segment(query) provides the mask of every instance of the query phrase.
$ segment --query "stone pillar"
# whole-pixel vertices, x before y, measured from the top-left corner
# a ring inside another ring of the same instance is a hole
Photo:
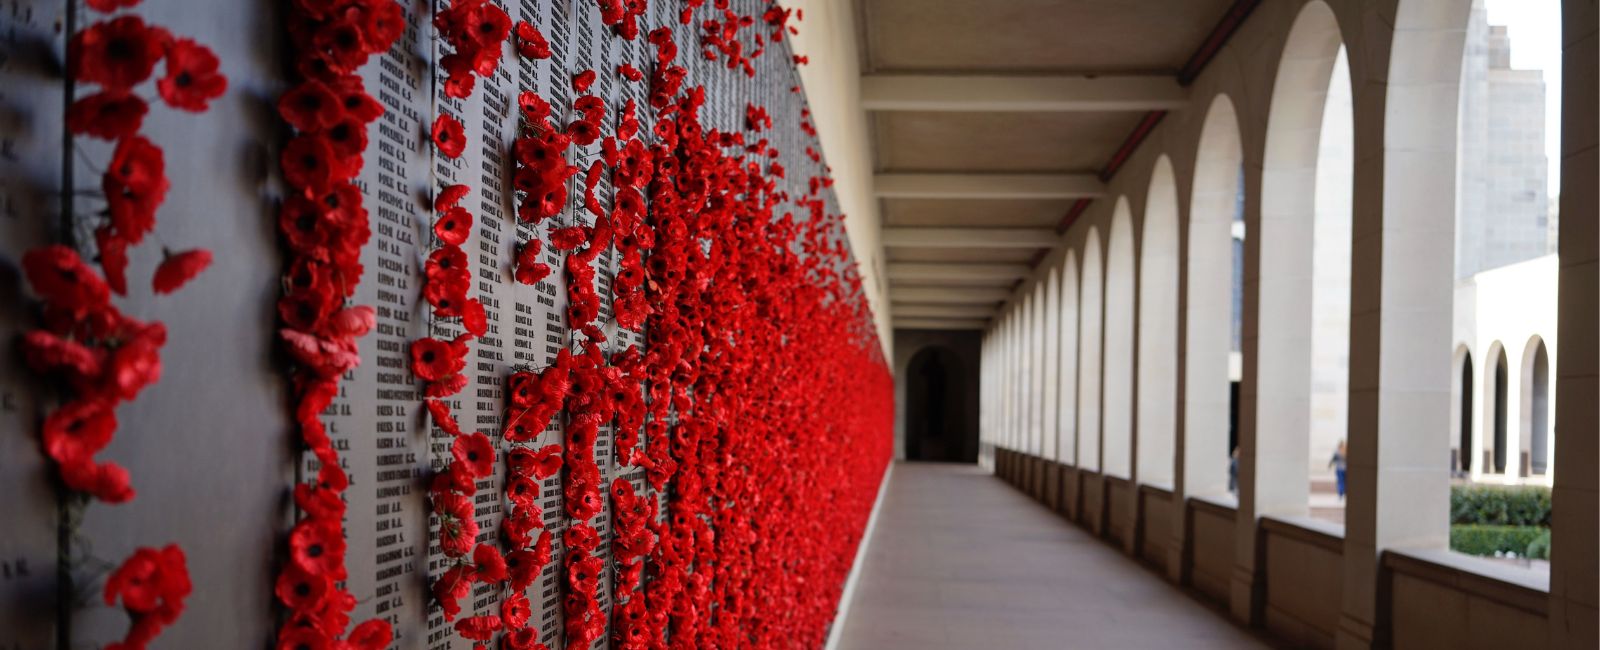
[[[1600,419],[1597,415],[1597,368],[1600,325],[1600,229],[1597,225],[1597,183],[1600,179],[1600,119],[1600,82],[1596,82],[1600,67],[1600,15],[1595,0],[1563,0],[1563,121],[1559,240],[1560,263],[1555,436],[1560,450],[1554,457],[1553,522],[1551,551],[1550,598],[1551,648],[1600,648],[1600,526]]]

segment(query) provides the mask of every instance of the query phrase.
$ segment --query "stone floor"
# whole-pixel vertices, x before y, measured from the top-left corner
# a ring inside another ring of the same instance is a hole
[[[1268,647],[1262,640],[1128,557],[973,465],[896,463],[844,627],[841,649],[1068,648],[1235,648]]]

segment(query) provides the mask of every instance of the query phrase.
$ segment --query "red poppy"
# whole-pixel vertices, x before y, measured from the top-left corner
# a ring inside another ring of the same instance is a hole
[[[500,617],[493,615],[480,615],[463,619],[455,623],[455,630],[465,638],[478,641],[488,641],[494,633],[500,630],[502,623]]]
[[[345,639],[345,644],[353,650],[381,650],[389,646],[393,639],[393,631],[389,622],[381,619],[370,619],[356,626]]]
[[[527,596],[519,590],[511,592],[501,604],[501,617],[506,627],[512,629],[519,629],[525,627],[531,616],[531,608]]]
[[[80,98],[73,102],[66,114],[66,124],[70,132],[79,135],[86,135],[110,141],[114,141],[137,133],[148,110],[148,106],[142,98],[122,90],[107,90]]]
[[[480,478],[488,476],[493,473],[495,458],[495,453],[493,444],[486,435],[480,432],[457,436],[452,446],[452,454],[455,460],[467,468],[472,476]]]
[[[507,580],[507,569],[506,562],[498,548],[490,544],[478,544],[473,552],[472,569],[469,575],[474,582],[493,584]]]
[[[467,299],[462,309],[463,328],[474,337],[482,337],[488,332],[487,314],[481,301],[475,298]]]
[[[98,399],[80,399],[61,406],[47,416],[42,428],[42,436],[46,453],[60,464],[85,463],[109,443],[117,426],[115,414],[108,404]]]
[[[413,341],[411,348],[413,372],[419,377],[428,381],[436,381],[461,370],[465,363],[457,356],[449,343],[430,337]]]
[[[170,36],[163,29],[147,26],[139,16],[125,15],[105,21],[94,23],[73,35],[69,43],[68,61],[72,62],[71,76],[78,82],[97,84],[116,90],[126,90],[150,77],[156,63],[163,57]]]
[[[535,477],[541,480],[554,476],[561,468],[563,463],[561,446],[552,444],[542,448],[535,452],[533,458],[532,472]]]
[[[526,21],[520,21],[515,25],[516,46],[519,53],[522,57],[538,60],[550,58],[553,54],[550,44],[536,26]]]
[[[329,191],[334,184],[353,177],[354,171],[341,164],[332,142],[323,134],[307,134],[290,139],[281,156],[281,164],[285,179],[291,185],[312,194],[319,194]]]
[[[444,212],[456,206],[470,191],[470,187],[465,184],[451,184],[442,188],[434,200],[433,208],[435,212]]]
[[[33,330],[24,334],[20,343],[24,358],[34,371],[45,374],[61,371],[70,379],[71,383],[77,384],[99,375],[104,354],[103,350],[94,350],[80,342],[59,336],[46,330]]]
[[[228,86],[226,77],[218,73],[219,61],[210,49],[191,39],[183,38],[172,41],[167,51],[167,76],[158,81],[157,86],[164,101],[175,108],[196,112],[206,111],[210,101],[222,95]]]
[[[479,531],[473,512],[471,500],[463,495],[448,495],[435,501],[436,512],[441,516],[440,539],[441,548],[448,556],[459,557],[468,553]]]
[[[333,580],[329,576],[305,571],[296,564],[289,564],[279,573],[275,585],[275,594],[284,605],[293,610],[303,610],[312,608],[321,603],[333,586]]]
[[[433,230],[442,243],[449,246],[460,246],[466,242],[473,224],[473,215],[463,207],[452,207],[435,222]]]
[[[127,242],[108,224],[95,229],[95,237],[99,260],[108,288],[120,295],[126,295],[127,291],[126,269],[128,264]]]
[[[70,489],[88,494],[96,499],[106,503],[125,503],[135,497],[135,492],[131,486],[129,474],[125,468],[115,463],[97,464],[91,461],[84,461],[61,464],[59,468],[62,480]]]
[[[453,417],[448,404],[439,400],[429,399],[424,402],[435,425],[450,436],[459,436],[462,432],[459,425]]]
[[[154,614],[169,623],[183,610],[185,600],[192,590],[184,552],[176,545],[169,545],[161,549],[140,548],[111,573],[103,590],[104,601],[109,607],[120,600],[125,610],[137,614]]]
[[[109,299],[109,289],[102,279],[87,266],[73,249],[60,245],[49,245],[28,250],[24,255],[22,265],[27,278],[34,291],[50,306],[78,313],[105,306]]]
[[[631,81],[640,81],[643,77],[642,72],[637,68],[631,64],[624,63],[618,67],[618,74]]]
[[[551,269],[547,264],[539,261],[539,256],[542,250],[542,240],[532,239],[521,246],[515,259],[515,268],[514,277],[517,282],[528,285],[534,285],[549,276]]]
[[[102,179],[102,188],[108,201],[112,226],[130,243],[139,243],[147,232],[153,229],[155,209],[163,202],[170,185],[165,175],[163,150],[148,140],[138,135],[121,139],[113,152],[112,158]]]
[[[468,566],[464,565],[456,565],[446,570],[432,583],[431,590],[434,597],[440,604],[446,621],[454,620],[460,611],[459,599],[467,595],[470,590],[471,582],[466,578]]]
[[[290,536],[291,559],[301,568],[310,573],[328,575],[336,581],[345,579],[344,570],[345,542],[337,522],[322,522],[311,520],[304,520],[293,529]]]
[[[123,8],[130,8],[139,4],[143,0],[87,0],[86,5],[96,11],[104,13],[111,13]]]
[[[171,294],[208,267],[212,260],[211,251],[204,249],[196,249],[180,253],[167,255],[156,271],[153,278],[153,290],[159,294]]]
[[[459,120],[446,113],[441,113],[432,127],[432,138],[435,145],[440,154],[451,159],[459,157],[464,151],[466,144],[466,138],[463,126]]]
[[[586,69],[573,77],[572,84],[572,88],[577,92],[582,93],[587,92],[596,79],[596,73],[591,69]]]

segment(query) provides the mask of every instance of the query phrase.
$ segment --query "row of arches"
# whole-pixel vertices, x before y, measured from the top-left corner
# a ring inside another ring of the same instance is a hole
[[[1551,395],[1552,363],[1544,338],[1535,334],[1522,347],[1521,354],[1509,361],[1506,347],[1500,340],[1493,341],[1481,365],[1475,366],[1471,348],[1464,343],[1458,346],[1456,353],[1456,380],[1452,428],[1456,433],[1451,463],[1457,475],[1488,474],[1540,477],[1549,474],[1553,449],[1552,423],[1554,402]]]

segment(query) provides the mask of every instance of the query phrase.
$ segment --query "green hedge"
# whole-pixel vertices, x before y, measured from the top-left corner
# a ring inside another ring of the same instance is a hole
[[[1496,552],[1534,559],[1548,559],[1550,535],[1549,528],[1533,526],[1478,525],[1452,525],[1450,532],[1450,548],[1455,551],[1477,556],[1493,556]]]
[[[1551,518],[1550,488],[1539,486],[1463,485],[1453,485],[1451,491],[1451,524],[1462,525],[1536,526],[1549,527]]]

